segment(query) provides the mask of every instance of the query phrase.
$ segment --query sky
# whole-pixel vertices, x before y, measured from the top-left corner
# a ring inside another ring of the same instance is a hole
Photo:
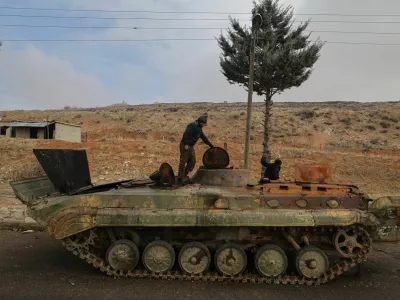
[[[247,102],[247,92],[241,87],[229,84],[220,71],[219,60],[220,50],[215,40],[207,41],[102,42],[14,42],[6,40],[19,39],[60,39],[111,40],[177,38],[215,38],[225,28],[229,27],[228,14],[221,15],[177,13],[160,14],[148,13],[89,11],[82,12],[38,10],[8,9],[3,7],[26,8],[55,8],[85,10],[98,10],[180,12],[197,11],[235,13],[251,12],[252,0],[139,0],[50,0],[0,0],[0,40],[5,40],[0,52],[0,110],[17,109],[57,109],[65,106],[88,107],[104,106],[117,103],[140,104],[159,102]],[[320,60],[315,64],[313,73],[308,81],[298,88],[293,88],[275,97],[275,101],[364,101],[396,101],[400,99],[399,90],[400,46],[390,46],[342,44],[327,44],[323,47]],[[352,0],[281,0],[282,5],[293,5],[297,20],[332,21],[336,22],[311,22],[308,29],[314,31],[378,32],[399,34],[375,34],[313,32],[310,38],[333,42],[385,43],[400,44],[400,2],[395,0],[385,0],[385,6],[378,1]],[[133,17],[170,18],[221,18],[226,20],[150,20],[120,19]],[[375,16],[338,16],[302,15],[300,14],[334,14],[386,15],[399,13],[399,17]],[[117,26],[159,28],[150,30],[109,28]],[[63,28],[53,26],[97,26],[101,29]],[[168,29],[167,28],[188,27],[193,28],[212,27],[217,29],[198,30]],[[232,15],[245,23],[250,24],[248,15]],[[394,22],[399,23],[344,23],[343,21]],[[48,27],[13,27],[4,25],[52,26]],[[66,18],[67,17],[99,17],[106,19]],[[41,16],[57,16],[65,18],[45,18]],[[255,101],[261,101],[262,97],[254,96]]]

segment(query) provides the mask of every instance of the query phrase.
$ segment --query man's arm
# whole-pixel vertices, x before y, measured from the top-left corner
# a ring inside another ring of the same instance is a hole
[[[208,145],[208,146],[212,148],[214,147],[213,145],[208,139],[203,132],[202,130],[200,136],[200,137],[204,143]]]
[[[269,163],[268,162],[264,157],[263,155],[261,158],[261,162],[262,166],[267,167]]]

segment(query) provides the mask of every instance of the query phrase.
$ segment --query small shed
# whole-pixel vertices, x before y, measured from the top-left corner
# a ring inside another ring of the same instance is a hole
[[[81,142],[81,126],[57,121],[31,122],[25,122],[17,121],[7,123],[4,127],[6,128],[5,132],[7,137],[17,138],[36,139],[52,139],[68,141],[73,142]]]

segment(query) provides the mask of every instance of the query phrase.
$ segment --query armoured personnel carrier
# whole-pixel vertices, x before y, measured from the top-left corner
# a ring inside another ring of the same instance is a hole
[[[227,281],[315,285],[327,282],[364,261],[371,249],[372,237],[380,227],[380,219],[399,221],[400,210],[393,201],[375,201],[373,206],[368,206],[372,200],[357,187],[350,185],[297,182],[278,182],[249,185],[247,170],[229,168],[229,155],[222,148],[212,148],[203,155],[203,164],[191,179],[191,184],[184,186],[175,184],[175,177],[171,166],[165,163],[148,178],[92,185],[86,153],[82,150],[33,150],[47,176],[17,181],[11,183],[17,197],[28,206],[28,214],[46,228],[50,235],[62,241],[66,248],[83,260],[109,275],[118,277],[201,280],[206,281]]]

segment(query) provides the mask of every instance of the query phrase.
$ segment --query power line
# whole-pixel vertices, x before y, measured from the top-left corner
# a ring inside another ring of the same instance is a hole
[[[172,21],[227,21],[230,19],[224,18],[164,18],[142,17],[110,17],[88,16],[61,16],[39,15],[22,15],[16,14],[8,15],[0,14],[0,17],[10,17],[33,18],[40,18],[63,19],[93,19],[116,20],[149,20]],[[339,20],[309,20],[310,23],[344,23],[375,24],[399,24],[400,21],[361,21]],[[303,22],[307,22],[307,20],[294,20],[293,22],[299,23]],[[238,21],[250,21],[250,19],[238,19]]]
[[[159,38],[157,39],[112,39],[114,40],[106,39],[10,39],[0,40],[3,42],[148,42],[171,41],[215,41],[215,38]],[[332,41],[321,41],[328,44],[335,44],[358,45],[363,45],[384,46],[400,46],[400,43],[380,43],[358,42],[354,42]]]
[[[10,17],[33,18],[40,18],[63,19],[92,19],[115,20],[152,20],[175,21],[226,21],[230,19],[224,18],[164,18],[142,17],[111,17],[89,16],[63,16],[41,15],[31,15],[9,14],[0,14],[0,17]],[[239,19],[239,21],[250,21],[250,19]]]
[[[40,25],[20,24],[0,24],[0,27],[22,27],[45,28],[56,28],[79,29],[120,29],[143,30],[177,30],[181,29],[186,30],[221,30],[229,28],[215,27],[147,27],[125,26],[75,26],[53,25]]]
[[[227,12],[205,11],[165,11],[143,10],[118,10],[96,9],[74,9],[60,8],[28,7],[18,7],[2,6],[0,9],[20,10],[53,11],[78,12],[88,12],[123,13],[143,13],[166,14],[211,14],[224,15],[228,14],[235,15],[251,15],[251,12]],[[293,15],[314,16],[334,16],[357,17],[399,17],[400,14],[353,14],[331,13],[296,13]]]
[[[366,45],[383,46],[400,46],[400,43],[378,43],[360,42],[351,42],[333,41],[324,41],[325,43],[330,44],[339,44],[356,45]]]
[[[22,10],[26,10],[49,11],[54,11],[77,12],[94,12],[117,13],[143,13],[166,14],[245,14],[249,15],[252,13],[246,12],[216,12],[194,11],[165,11],[143,10],[117,10],[95,9],[78,9],[56,8],[49,8],[17,7],[10,7],[6,6],[4,7],[0,7],[0,9]]]
[[[345,31],[327,30],[304,30],[308,32],[325,33],[330,33],[349,34],[365,34],[382,35],[400,35],[400,32],[384,32],[366,31]]]
[[[343,20],[345,21],[339,20],[310,20],[310,23],[341,23],[360,24],[395,24],[400,23],[400,21],[359,21]],[[302,21],[294,21],[297,22],[307,22],[304,20]]]
[[[169,41],[210,41],[214,40],[215,42],[215,38],[156,38],[154,39],[111,39],[113,40],[107,39],[10,39],[0,40],[3,42],[146,42]]]
[[[224,27],[163,27],[147,27],[125,26],[76,26],[54,25],[42,25],[20,24],[0,24],[0,27],[18,27],[41,28],[55,28],[78,29],[118,29],[141,30],[226,30],[230,28]],[[351,34],[362,34],[385,35],[400,35],[400,32],[386,32],[364,31],[347,31],[325,30],[305,30],[305,32],[326,33]]]

